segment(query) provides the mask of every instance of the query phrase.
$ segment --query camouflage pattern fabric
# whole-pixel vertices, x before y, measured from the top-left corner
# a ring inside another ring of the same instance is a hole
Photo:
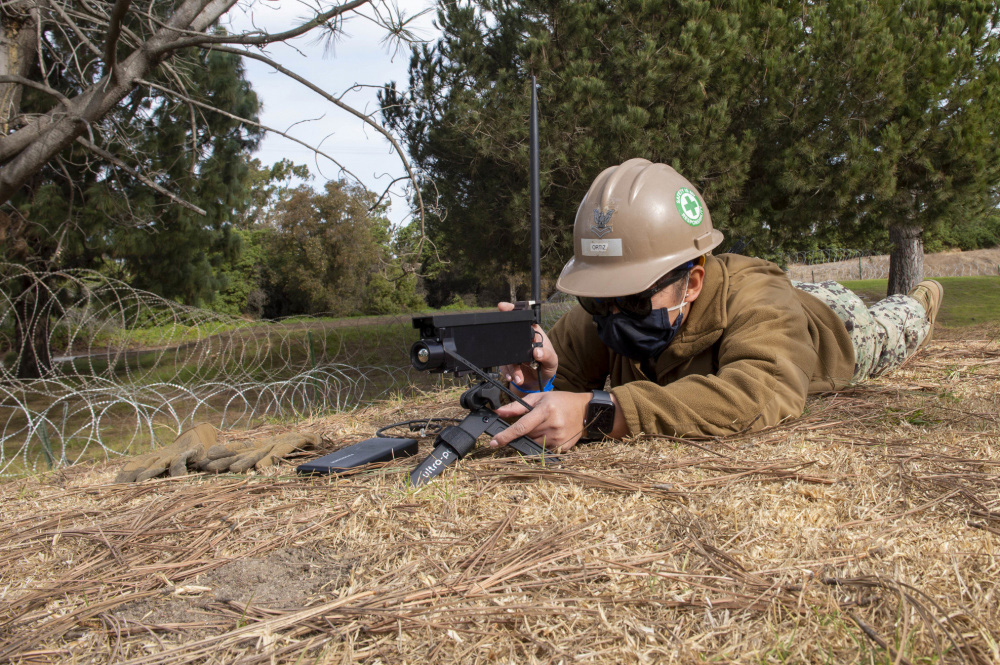
[[[892,295],[868,308],[858,296],[836,282],[806,283],[792,280],[793,286],[818,298],[830,307],[844,323],[852,341],[856,356],[856,360],[853,382],[858,382],[870,377],[877,377],[898,366],[918,349],[931,330],[923,306],[913,298],[903,295]]]

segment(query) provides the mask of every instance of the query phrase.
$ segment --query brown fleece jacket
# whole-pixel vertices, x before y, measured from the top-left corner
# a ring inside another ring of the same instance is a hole
[[[639,363],[612,352],[600,341],[592,317],[577,305],[556,323],[549,335],[559,360],[555,389],[580,392],[603,388],[607,377],[632,434],[723,435],[760,429],[802,414],[807,393],[839,389],[850,383],[856,361],[847,329],[832,310],[817,298],[793,288],[786,274],[773,263],[738,255],[708,256],[703,289],[689,311],[676,338],[655,362],[655,381],[645,375]]]

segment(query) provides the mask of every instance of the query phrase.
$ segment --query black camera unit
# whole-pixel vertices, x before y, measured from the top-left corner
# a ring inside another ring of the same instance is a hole
[[[413,317],[413,327],[419,330],[421,339],[413,345],[410,352],[411,362],[415,369],[436,373],[453,373],[457,376],[463,376],[473,372],[467,365],[483,368],[532,362],[533,334],[531,326],[535,321],[534,312],[525,310],[516,310],[508,312],[493,312]],[[463,358],[465,363],[456,359]]]
[[[439,373],[452,373],[458,376],[477,374],[482,381],[462,394],[460,404],[471,412],[457,425],[444,428],[436,437],[434,451],[409,475],[412,485],[422,485],[441,473],[445,468],[470,452],[479,436],[485,433],[495,436],[509,426],[493,412],[500,404],[501,391],[531,410],[529,406],[485,371],[503,365],[532,363],[532,349],[539,345],[532,324],[537,320],[535,311],[523,309],[524,303],[519,303],[523,308],[512,311],[415,317],[412,324],[419,330],[422,338],[411,347],[411,361],[415,369]],[[510,443],[511,447],[527,456],[544,455],[544,448],[528,437],[521,437]]]

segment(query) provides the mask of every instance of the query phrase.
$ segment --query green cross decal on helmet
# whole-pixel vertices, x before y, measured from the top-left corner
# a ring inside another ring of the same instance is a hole
[[[704,217],[704,209],[698,197],[692,189],[686,187],[682,187],[676,192],[675,199],[675,203],[678,211],[684,221],[692,226],[700,225]]]

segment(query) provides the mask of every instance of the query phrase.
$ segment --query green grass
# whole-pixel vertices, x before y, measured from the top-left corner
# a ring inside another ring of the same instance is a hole
[[[938,319],[938,323],[945,327],[954,328],[966,327],[983,323],[1000,321],[1000,276],[936,278],[944,288],[944,297]],[[861,296],[870,306],[885,296],[888,281],[884,280],[844,281],[839,283]]]

